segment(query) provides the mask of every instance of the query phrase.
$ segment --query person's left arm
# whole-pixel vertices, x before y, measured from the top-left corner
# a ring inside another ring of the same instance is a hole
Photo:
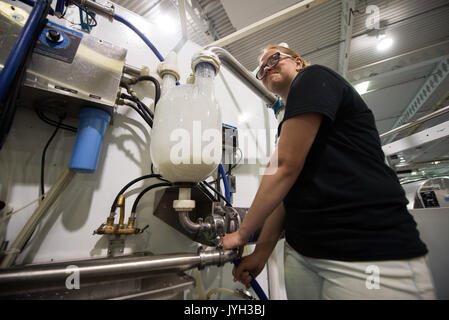
[[[277,162],[272,160],[266,169],[275,172],[272,174],[265,174],[262,180],[253,202],[246,215],[239,230],[231,234],[227,235],[223,238],[223,245],[225,249],[231,249],[246,244],[250,236],[263,224],[265,220],[283,200],[297,179],[302,169],[308,153],[313,143],[321,123],[322,115],[318,113],[304,113],[288,119],[283,123],[281,134],[278,141],[277,150]],[[277,165],[277,169],[273,167]]]

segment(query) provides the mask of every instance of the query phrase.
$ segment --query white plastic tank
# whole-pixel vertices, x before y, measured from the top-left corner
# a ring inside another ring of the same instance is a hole
[[[212,64],[202,62],[197,65],[195,71],[195,83],[177,86],[164,93],[156,107],[151,139],[150,151],[153,164],[164,178],[172,182],[198,182],[207,178],[217,167],[221,160],[222,152],[221,121],[221,114],[219,106],[215,99],[213,82],[215,77],[216,70]]]

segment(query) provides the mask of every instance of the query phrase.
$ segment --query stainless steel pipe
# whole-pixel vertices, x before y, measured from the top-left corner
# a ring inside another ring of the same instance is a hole
[[[218,56],[223,65],[247,86],[251,90],[257,95],[261,98],[271,107],[277,102],[278,98],[272,93],[266,89],[256,77],[252,74],[241,64],[227,51],[220,47],[213,46],[209,46],[204,48],[204,49],[212,52]]]
[[[141,75],[141,69],[135,67],[130,65],[125,64],[123,68],[123,73],[126,74],[136,77],[142,76]]]
[[[81,283],[114,277],[115,279],[128,278],[135,276],[142,276],[146,274],[158,271],[170,271],[175,272],[188,270],[196,267],[201,268],[211,265],[220,266],[237,258],[237,251],[233,250],[227,250],[216,249],[209,251],[201,250],[197,253],[170,254],[157,256],[137,256],[94,259],[62,262],[60,263],[28,265],[19,267],[14,267],[0,270],[0,294],[2,289],[14,286],[23,287],[29,284],[31,287],[36,286],[36,282],[57,284],[59,286],[64,287],[67,278],[71,272],[79,272]]]
[[[182,227],[187,231],[191,233],[204,232],[213,230],[212,229],[212,225],[209,223],[204,222],[198,223],[193,222],[190,218],[189,216],[189,212],[187,211],[180,211],[182,212],[178,212],[179,216],[179,221]]]

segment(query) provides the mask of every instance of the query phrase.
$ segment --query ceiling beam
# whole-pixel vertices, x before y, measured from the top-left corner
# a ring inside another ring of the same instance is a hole
[[[416,64],[449,54],[449,38],[440,42],[427,46],[413,50],[394,56],[362,66],[348,70],[348,78],[351,83],[355,83],[362,82],[364,79],[368,80],[372,75],[376,75],[388,72],[399,68],[402,66],[416,65]]]
[[[208,45],[209,46],[215,46],[222,47],[230,44],[236,41],[248,36],[269,26],[287,19],[297,15],[319,5],[323,3],[328,0],[304,0],[299,3],[289,7],[274,14],[239,30]]]
[[[383,151],[386,156],[394,155],[407,150],[418,147],[427,143],[433,141],[449,136],[449,120],[440,124],[430,128],[398,140],[394,142],[382,146]]]
[[[444,80],[445,80],[449,73],[449,58],[441,60],[441,61],[432,73],[424,84],[420,89],[412,100],[395,123],[392,128],[393,129],[406,123],[410,121],[413,117],[419,110]],[[390,143],[396,137],[397,133],[392,135],[386,139],[384,144]]]
[[[361,80],[351,82],[352,86],[369,80],[370,81],[378,80],[387,78],[415,70],[416,69],[436,64],[445,59],[449,58],[449,55],[444,55],[417,63],[410,64],[406,66],[402,67],[396,68],[392,70],[381,73],[368,76],[360,79]]]

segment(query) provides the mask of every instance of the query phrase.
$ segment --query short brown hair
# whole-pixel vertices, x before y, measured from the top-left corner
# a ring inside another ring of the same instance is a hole
[[[310,66],[310,64],[306,61],[294,50],[283,46],[277,45],[268,45],[262,49],[262,53],[259,55],[258,59],[258,63],[260,66],[261,59],[265,53],[265,52],[269,50],[274,49],[278,50],[282,52],[290,55],[295,58],[299,57],[301,60],[303,64],[304,68]]]

